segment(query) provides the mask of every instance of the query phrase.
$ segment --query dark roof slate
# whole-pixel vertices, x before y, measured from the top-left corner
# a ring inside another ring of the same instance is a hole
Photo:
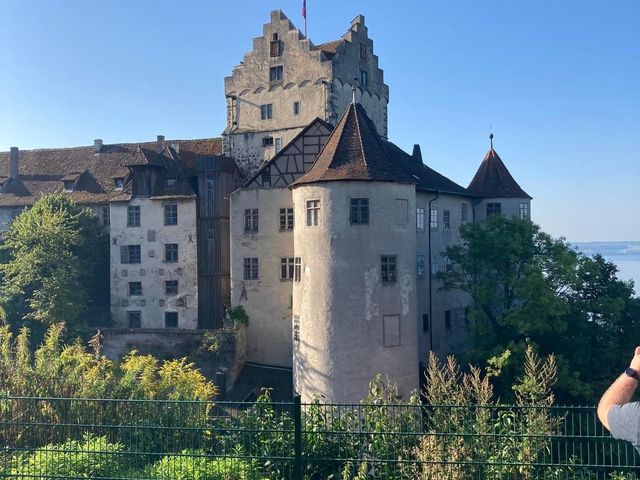
[[[507,168],[495,150],[492,147],[487,153],[467,189],[476,196],[487,198],[532,198],[522,189],[511,175]]]

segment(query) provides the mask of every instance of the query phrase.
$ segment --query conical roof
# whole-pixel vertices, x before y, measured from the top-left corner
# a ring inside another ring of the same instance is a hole
[[[409,174],[394,164],[373,124],[360,104],[352,103],[344,113],[315,162],[308,172],[291,185],[294,186],[319,182],[338,181],[372,181],[410,183],[416,183],[415,179]]]
[[[511,175],[507,168],[495,150],[492,147],[485,156],[480,166],[467,189],[474,195],[487,198],[532,198],[522,189]]]

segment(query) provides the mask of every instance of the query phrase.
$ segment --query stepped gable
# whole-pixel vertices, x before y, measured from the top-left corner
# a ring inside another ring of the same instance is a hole
[[[376,181],[385,182],[416,183],[416,179],[404,171],[391,159],[386,148],[375,127],[360,104],[352,103],[345,112],[309,171],[295,182],[291,186],[321,182],[336,181]]]
[[[512,176],[503,162],[495,150],[492,147],[485,156],[480,166],[468,187],[469,191],[476,196],[487,198],[525,198],[532,199],[518,184]]]
[[[94,146],[50,149],[19,150],[19,174],[16,180],[9,179],[9,152],[0,152],[0,181],[3,185],[0,194],[0,207],[5,206],[23,207],[31,205],[44,194],[52,193],[63,190],[65,181],[73,180],[75,183],[73,191],[68,193],[73,200],[80,204],[93,204],[129,200],[132,194],[130,183],[126,183],[122,189],[115,188],[114,179],[119,178],[127,178],[131,172],[126,165],[129,161],[132,166],[161,163],[165,170],[165,176],[177,177],[176,187],[162,186],[164,194],[179,196],[193,193],[184,176],[194,174],[197,155],[222,155],[222,142],[220,138],[209,138],[192,140],[167,140],[162,156],[155,152],[156,142],[120,144],[104,144],[97,153]]]

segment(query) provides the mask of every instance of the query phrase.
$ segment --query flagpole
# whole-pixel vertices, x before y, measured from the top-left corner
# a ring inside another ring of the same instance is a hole
[[[305,38],[308,38],[307,33],[307,15],[306,4],[306,0],[303,0],[302,13],[302,15],[304,19],[304,32]]]

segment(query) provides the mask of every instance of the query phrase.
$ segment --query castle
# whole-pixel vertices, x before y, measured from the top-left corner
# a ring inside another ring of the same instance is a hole
[[[378,373],[395,380],[404,396],[419,385],[419,363],[431,350],[442,354],[462,348],[470,299],[461,293],[440,291],[436,272],[453,267],[444,254],[447,246],[460,243],[459,226],[497,214],[530,217],[530,196],[515,182],[492,145],[468,187],[462,187],[424,164],[418,144],[409,155],[387,139],[387,106],[389,93],[362,16],[355,17],[346,33],[338,40],[314,46],[281,11],[274,11],[252,50],[225,80],[228,122],[221,138],[167,141],[163,136],[144,144],[107,144],[97,139],[91,147],[25,151],[15,148],[0,154],[0,225],[8,229],[12,219],[42,194],[64,190],[78,203],[90,207],[109,233],[111,258],[111,313],[115,325],[137,331],[212,329],[222,327],[225,307],[242,305],[250,317],[246,330],[246,361],[293,370],[294,389],[306,400],[321,394],[329,401],[350,402],[364,398],[369,381]]]

